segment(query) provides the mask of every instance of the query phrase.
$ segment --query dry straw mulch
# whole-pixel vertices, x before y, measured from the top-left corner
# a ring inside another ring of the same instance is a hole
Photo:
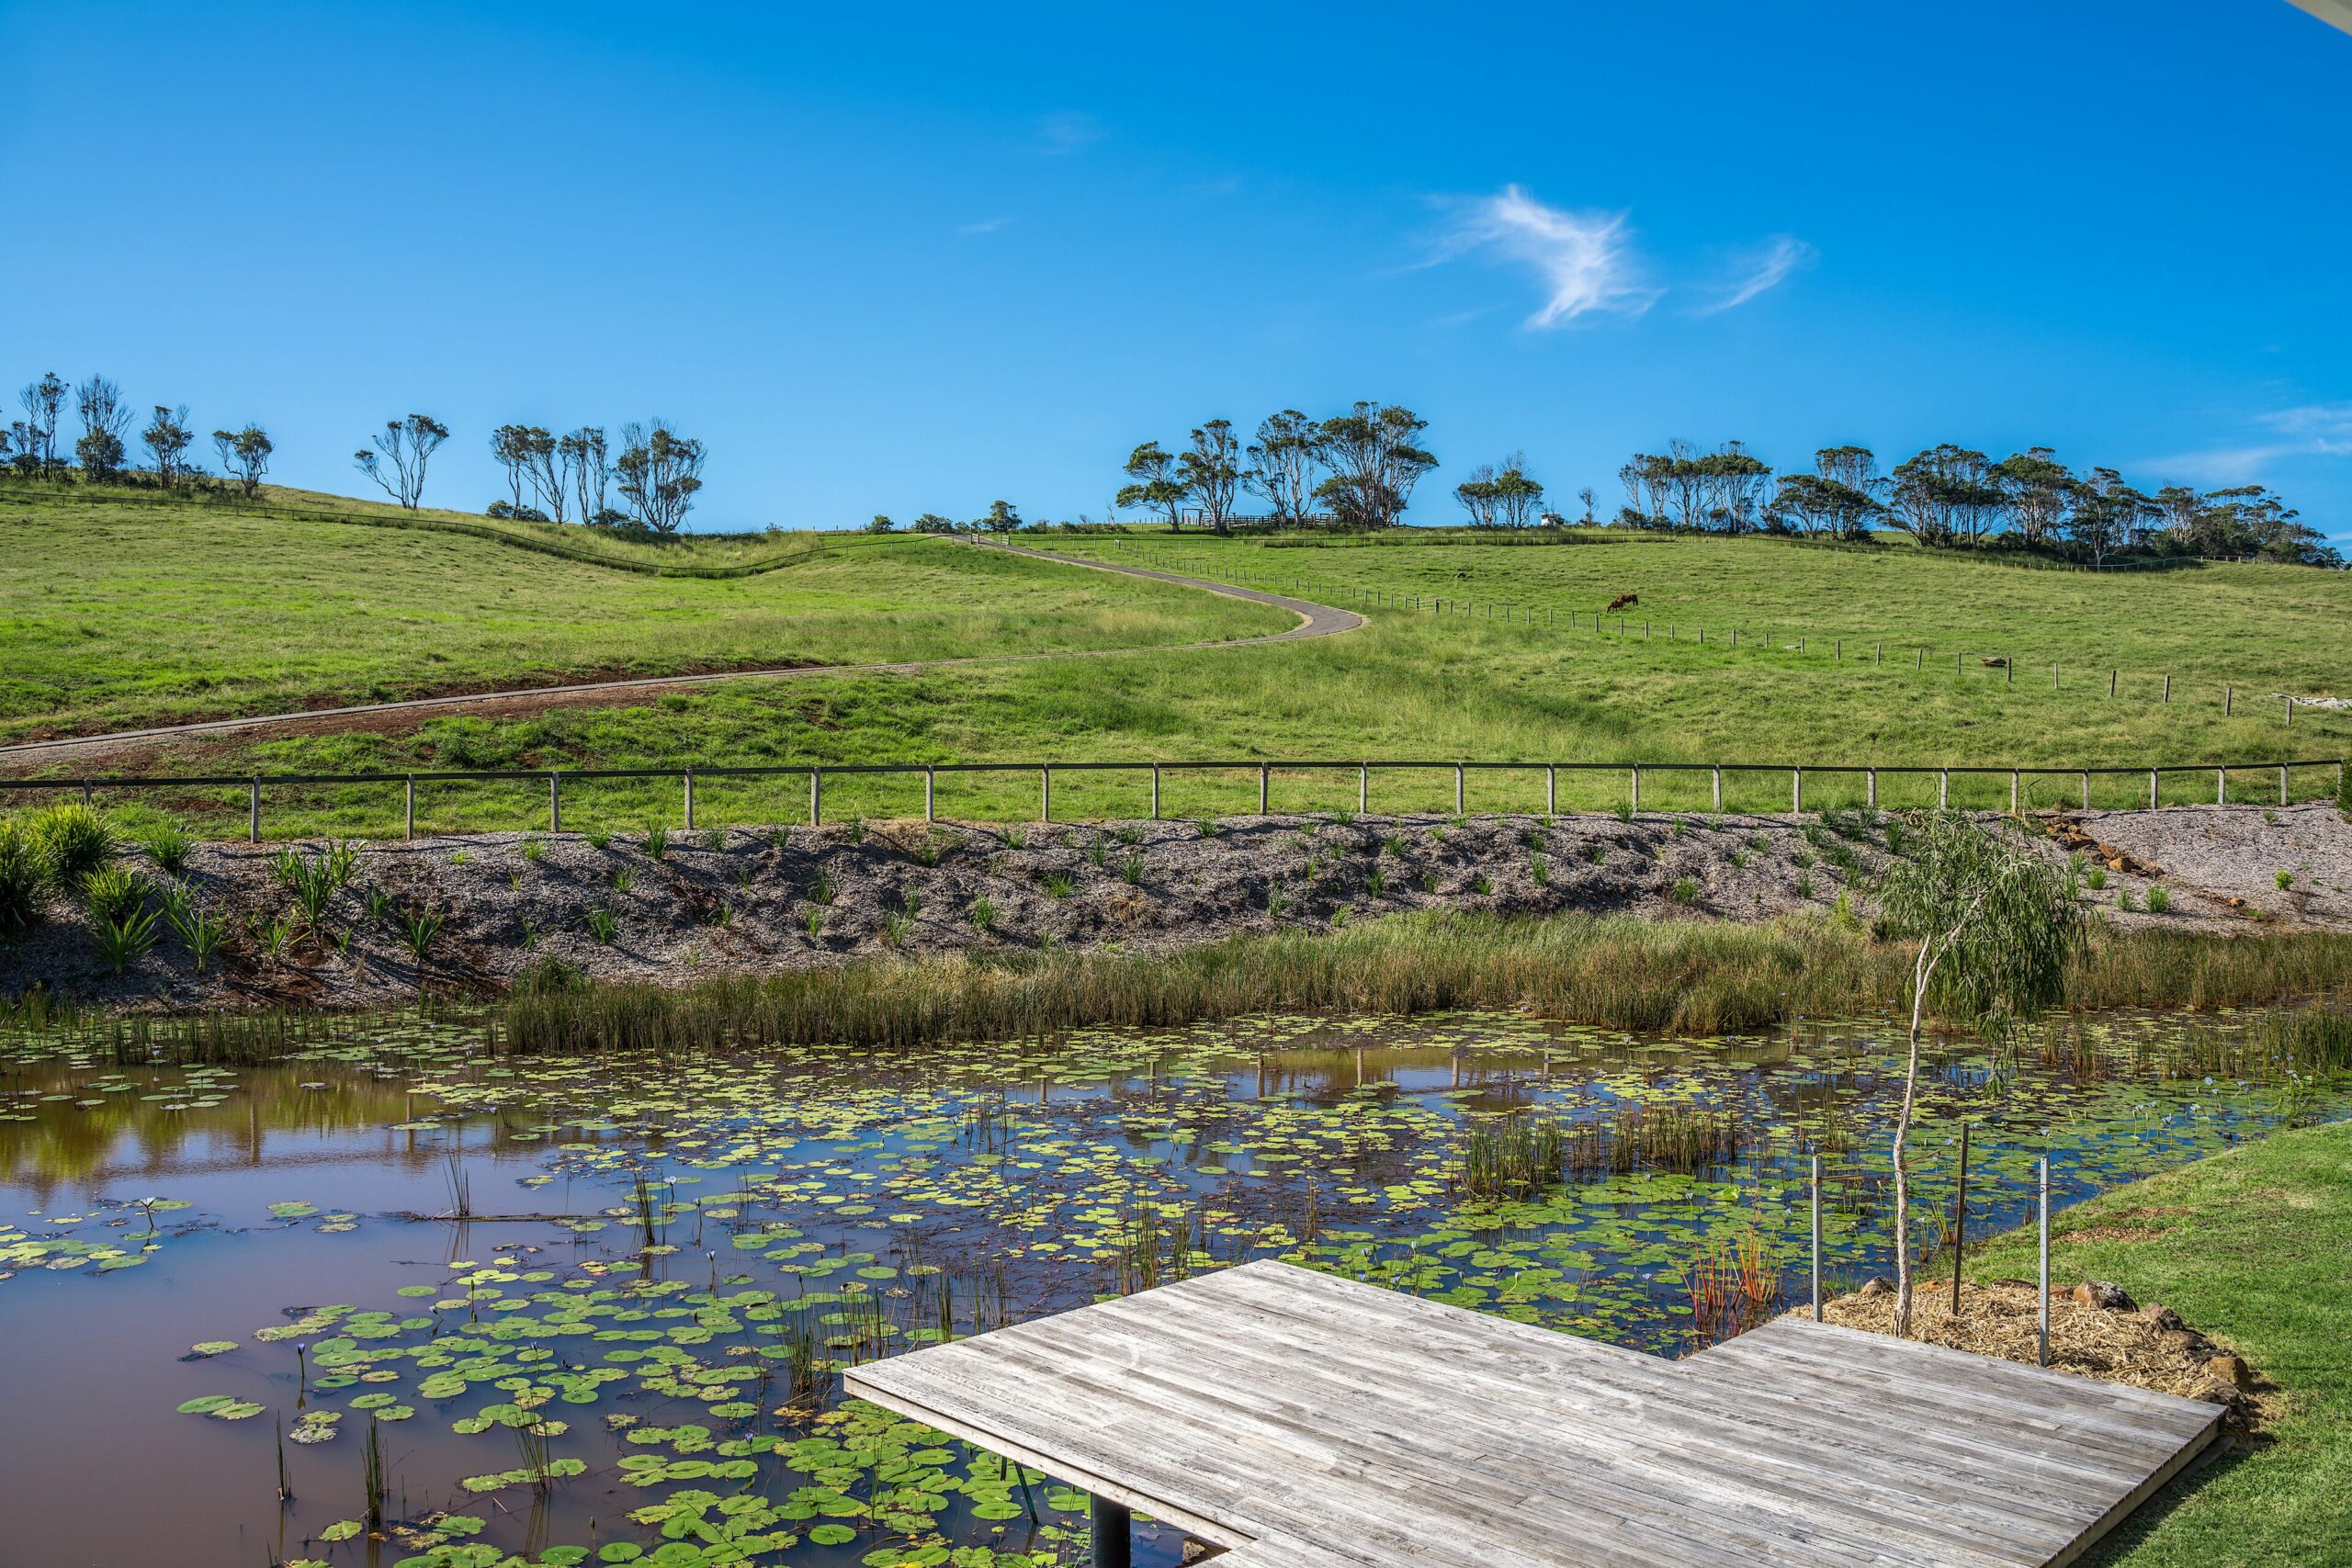
[[[2260,1420],[2266,1386],[2243,1360],[2184,1325],[2177,1314],[2158,1304],[2139,1308],[2113,1286],[2085,1284],[2052,1292],[2049,1365],[2054,1370],[2228,1405],[2232,1427],[2248,1429]],[[1951,1312],[1951,1285],[1949,1280],[1919,1283],[1915,1297],[1912,1337],[1926,1342],[2030,1364],[2038,1355],[2037,1288],[2030,1283],[1962,1284],[1959,1316]],[[1831,1324],[1884,1334],[1894,1333],[1895,1295],[1874,1281],[1860,1292],[1826,1302],[1824,1317]]]

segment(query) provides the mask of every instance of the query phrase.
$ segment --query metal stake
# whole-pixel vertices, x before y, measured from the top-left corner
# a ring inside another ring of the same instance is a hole
[[[1821,1195],[1821,1157],[1816,1154],[1811,1158],[1811,1221],[1812,1261],[1811,1271],[1813,1318],[1816,1323],[1823,1319]]]
[[[1954,1318],[1960,1316],[1962,1261],[1965,1243],[1966,1194],[1970,1129],[1970,1122],[1962,1121],[1954,1243],[1954,1257],[1951,1312]]]
[[[2049,1245],[2049,1162],[2046,1155],[2039,1162],[2039,1272],[2040,1292],[2038,1364],[2044,1367],[2049,1364],[2050,1278]]]

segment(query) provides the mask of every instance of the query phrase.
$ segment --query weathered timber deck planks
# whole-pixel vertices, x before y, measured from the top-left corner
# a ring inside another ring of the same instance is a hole
[[[850,1391],[1228,1548],[1234,1568],[1692,1568],[1699,1564],[1883,1563],[1890,1568],[2006,1568],[2068,1562],[2214,1438],[2219,1407],[1886,1337],[1784,1318],[1678,1363],[1276,1263],[1256,1263],[854,1370]]]

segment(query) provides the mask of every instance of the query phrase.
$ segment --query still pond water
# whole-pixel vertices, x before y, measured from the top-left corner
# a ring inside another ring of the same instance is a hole
[[[132,1043],[115,1026],[0,1037],[0,1564],[174,1564],[952,1563],[972,1568],[1084,1561],[1083,1498],[838,1394],[834,1368],[1250,1258],[1284,1257],[1526,1321],[1680,1355],[1804,1292],[1810,1156],[1824,1159],[1826,1268],[1834,1284],[1889,1269],[1884,1134],[1901,1065],[1885,1019],[1713,1040],[1645,1040],[1513,1017],[1261,1018],[1176,1032],[1101,1032],[899,1055],[775,1046],[721,1059],[530,1058],[498,1053],[494,1019],[441,1014],[326,1021],[293,1057],[234,1066],[184,1060],[169,1028]],[[1928,1247],[1953,1222],[1957,1127],[1972,1123],[1967,1225],[1976,1235],[2026,1219],[2041,1156],[2065,1201],[2293,1122],[2346,1113],[2352,1083],[2266,1062],[2254,1019],[2075,1018],[2025,1030],[2007,1046],[1939,1049],[1917,1143]],[[1174,1564],[1179,1536],[1144,1525],[1136,1560]],[[1529,1185],[1525,1161],[1566,1180]]]

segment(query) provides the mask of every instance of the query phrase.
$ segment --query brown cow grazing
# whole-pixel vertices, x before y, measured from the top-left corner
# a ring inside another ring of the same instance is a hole
[[[1638,603],[1638,594],[1634,592],[1627,592],[1620,595],[1610,603],[1605,613],[1615,613],[1636,606]]]

